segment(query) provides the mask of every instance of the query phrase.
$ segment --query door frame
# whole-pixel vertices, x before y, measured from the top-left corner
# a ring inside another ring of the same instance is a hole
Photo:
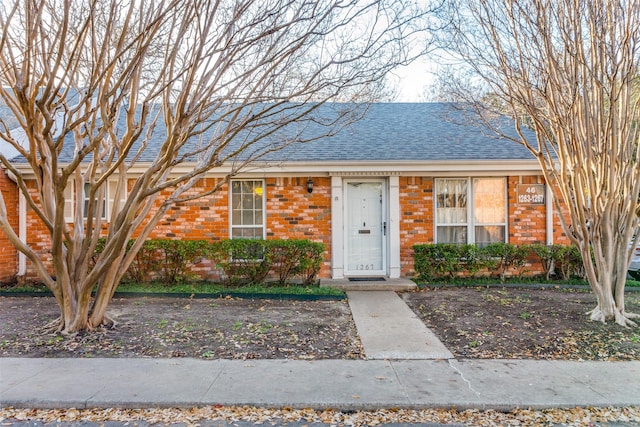
[[[385,178],[354,178],[343,179],[342,186],[343,197],[344,251],[344,276],[349,277],[378,276],[388,276],[388,259],[389,233],[388,180]],[[382,268],[379,270],[349,270],[349,238],[350,234],[348,216],[348,206],[349,204],[347,187],[351,183],[379,183],[381,186],[381,195],[382,199],[380,205],[381,212],[380,213],[381,220],[384,225],[384,230],[381,239],[381,260]]]

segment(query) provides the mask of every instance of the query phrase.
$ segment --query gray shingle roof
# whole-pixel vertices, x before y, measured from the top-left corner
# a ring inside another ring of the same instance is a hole
[[[268,162],[325,162],[410,161],[420,162],[435,161],[512,160],[533,160],[533,156],[521,145],[504,138],[498,138],[492,130],[481,124],[466,112],[452,104],[442,103],[376,103],[371,105],[363,118],[351,124],[336,135],[306,143],[292,145],[263,157]],[[151,161],[155,156],[164,138],[162,127],[157,127],[140,161]],[[502,118],[496,121],[505,133],[515,136],[514,124],[508,119]],[[309,136],[324,131],[320,125],[311,124],[305,131]],[[72,143],[63,150],[60,161],[68,161],[72,155]],[[326,104],[320,108],[320,114],[334,107],[349,108],[349,104]],[[286,128],[278,135],[287,136]],[[533,140],[533,132],[526,135]]]
[[[379,103],[371,105],[365,117],[334,136],[311,142],[290,147],[283,151],[269,156],[271,160],[308,161],[412,161],[465,160],[533,160],[533,155],[521,145],[504,138],[499,138],[495,132],[473,118],[468,111],[463,111],[452,104],[438,103]],[[502,131],[511,136],[516,135],[512,120],[502,118],[497,122]],[[534,133],[528,132],[528,138],[534,140]]]

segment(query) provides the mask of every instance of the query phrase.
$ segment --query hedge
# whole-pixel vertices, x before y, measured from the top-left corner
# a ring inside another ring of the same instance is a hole
[[[150,239],[145,241],[122,280],[142,283],[154,280],[169,283],[175,283],[199,277],[194,267],[205,259],[210,260],[224,282],[230,286],[262,283],[271,274],[283,285],[296,277],[305,285],[313,284],[322,265],[325,248],[324,244],[307,240],[275,240],[229,239],[219,241]],[[96,256],[105,247],[103,238],[96,247]],[[135,240],[129,240],[127,250],[131,248]]]
[[[550,279],[553,270],[557,277],[563,279],[568,279],[573,276],[584,277],[581,257],[579,251],[575,246],[534,244],[530,245],[516,245],[505,243],[493,243],[483,247],[470,244],[419,244],[413,246],[414,254],[414,268],[420,280],[428,280],[440,277],[474,276],[479,272],[483,271],[504,281],[507,276],[514,275],[521,276],[524,272],[524,268],[528,259],[537,258],[543,270],[546,280]]]

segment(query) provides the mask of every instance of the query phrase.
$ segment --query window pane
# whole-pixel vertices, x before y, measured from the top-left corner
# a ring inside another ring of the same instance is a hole
[[[476,224],[488,224],[505,223],[505,180],[501,178],[483,178],[474,180],[474,219]],[[475,239],[478,243],[478,238]]]
[[[262,239],[263,237],[263,229],[261,228],[253,228],[249,229],[246,229],[247,233],[246,233],[245,237],[256,239]]]
[[[259,239],[263,238],[262,228],[243,228],[237,227],[232,229],[232,238],[240,238]]]
[[[446,243],[467,244],[467,226],[438,226],[437,229],[437,243]]]
[[[241,224],[244,225],[254,225],[254,214],[252,210],[244,210],[242,214],[242,220]]]
[[[241,217],[242,211],[238,209],[233,209],[232,212],[232,224],[235,225],[241,225]]]
[[[442,179],[436,181],[437,219],[437,224],[467,224],[467,180],[461,179]]]
[[[241,190],[241,183],[238,181],[233,181],[231,185],[233,195],[240,194]]]
[[[490,243],[501,242],[505,242],[505,226],[475,226],[475,236],[476,244],[481,247],[488,245]]]
[[[87,218],[88,214],[90,198],[91,184],[85,182],[84,187],[84,207],[83,218]],[[102,205],[102,211],[101,215],[102,219],[105,219],[107,215],[106,210],[106,196],[104,196],[101,203]],[[96,196],[96,201],[100,199],[100,191],[97,191]],[[98,207],[97,203],[94,203],[94,216]]]
[[[245,210],[252,210],[254,207],[254,199],[252,195],[248,194],[244,194],[242,197],[242,209]]]

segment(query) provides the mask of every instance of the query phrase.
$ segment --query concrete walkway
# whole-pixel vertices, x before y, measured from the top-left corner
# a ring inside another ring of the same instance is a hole
[[[396,293],[391,291],[347,291],[349,305],[367,358],[373,360],[396,359],[452,359],[453,355],[425,325]]]
[[[253,406],[353,410],[371,410],[383,408],[475,408],[507,410],[519,407],[540,408],[586,406],[640,406],[640,362],[574,362],[507,360],[415,360],[407,361],[357,360],[290,361],[284,360],[202,360],[182,358],[170,359],[50,359],[4,358],[0,360],[0,406],[40,408],[163,407],[188,407],[206,405],[249,405]]]

